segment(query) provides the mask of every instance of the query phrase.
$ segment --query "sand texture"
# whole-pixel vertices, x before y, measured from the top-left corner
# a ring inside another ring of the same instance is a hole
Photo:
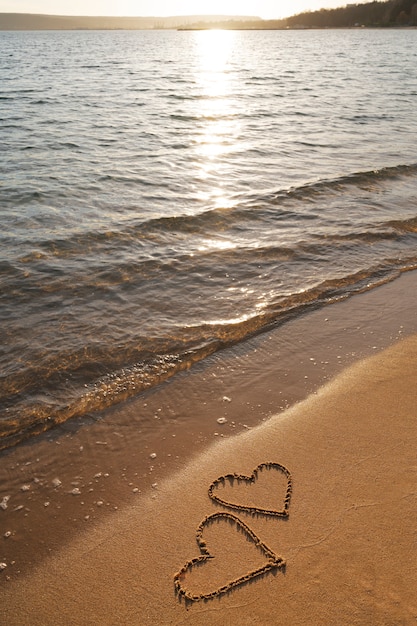
[[[417,411],[417,335],[371,358],[354,365],[308,399],[258,427],[236,437],[218,442],[189,463],[186,469],[155,486],[133,506],[117,512],[97,529],[81,535],[60,553],[46,560],[34,573],[1,589],[0,622],[9,625],[161,625],[350,625],[394,626],[417,623],[417,468],[416,455]]]

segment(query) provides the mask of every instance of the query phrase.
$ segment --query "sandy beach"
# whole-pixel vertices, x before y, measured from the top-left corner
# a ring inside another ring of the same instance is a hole
[[[253,429],[233,438],[220,440],[190,461],[185,468],[151,488],[136,504],[125,508],[92,530],[81,534],[61,551],[46,559],[33,573],[4,588],[2,596],[2,623],[11,625],[88,624],[292,624],[367,624],[388,625],[411,624],[417,619],[416,586],[416,493],[417,479],[415,458],[417,358],[417,336],[413,336],[370,358],[357,362],[302,402]]]

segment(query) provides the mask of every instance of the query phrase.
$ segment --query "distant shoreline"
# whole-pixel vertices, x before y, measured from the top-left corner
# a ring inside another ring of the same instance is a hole
[[[212,23],[226,22],[231,23],[235,21],[245,22],[249,21],[256,22],[261,21],[259,17],[251,16],[215,15],[211,16],[207,15],[200,16],[196,15],[161,17],[156,16],[146,17],[122,17],[100,16],[67,16],[40,14],[16,13],[0,13],[0,30],[111,30],[176,30],[180,27],[195,26],[203,22],[208,26]]]
[[[269,27],[265,28],[246,28],[242,27],[236,28],[207,27],[195,28],[191,27],[177,28],[176,30],[180,32],[185,31],[203,31],[218,30],[249,31],[299,31],[308,30],[306,31],[319,30],[325,31],[328,30],[413,30],[417,29],[417,26],[400,26],[396,25],[384,26],[368,26],[362,25],[360,26],[323,27],[291,27],[289,26],[273,28]]]
[[[353,26],[331,27],[310,27],[302,28],[298,27],[260,28],[246,28],[242,27],[236,28],[213,27],[195,28],[190,27],[178,28],[173,27],[169,28],[129,28],[113,27],[115,28],[105,27],[90,28],[84,27],[62,28],[3,28],[0,24],[0,32],[101,32],[105,31],[112,32],[131,32],[150,31],[159,32],[163,31],[182,32],[230,31],[239,32],[262,32],[285,31],[325,31],[364,30],[416,30],[417,26]]]
[[[258,30],[325,30],[329,29],[376,28],[415,29],[417,25],[417,0],[410,6],[409,0],[386,0],[378,3],[368,2],[358,5],[352,4],[332,9],[322,9],[274,19],[263,19],[258,16],[230,15],[192,15],[160,17],[156,16],[143,17],[111,16],[83,16],[24,13],[0,13],[0,31],[75,30],[175,30],[180,31],[231,30],[253,31]]]

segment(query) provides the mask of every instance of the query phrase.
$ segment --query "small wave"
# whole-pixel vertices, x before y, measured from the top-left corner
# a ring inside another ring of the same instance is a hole
[[[398,178],[417,175],[417,163],[410,164],[402,164],[395,166],[361,172],[357,172],[349,175],[339,177],[333,181],[330,181],[330,184],[335,184],[358,185],[370,181],[374,182],[397,179]]]
[[[98,178],[98,182],[120,182],[126,184],[140,184],[147,187],[155,187],[160,188],[160,183],[152,182],[148,179],[125,175],[119,174],[106,174],[102,175]]]
[[[8,96],[12,94],[15,96],[13,97],[17,97],[22,94],[33,93],[35,93],[39,91],[37,89],[33,89],[27,88],[29,89],[23,89],[11,90],[6,93],[7,97]]]
[[[12,123],[6,123],[2,124],[2,130],[11,129],[16,129],[20,131],[25,130],[27,131],[30,130],[25,127],[22,127],[22,125],[17,123],[16,124]],[[5,122],[9,122],[14,121],[18,122],[23,118],[18,118],[14,117],[16,118],[1,118],[1,120],[0,121]]]
[[[402,220],[392,220],[387,222],[386,224],[391,227],[398,231],[402,232],[411,233],[417,233],[417,216],[408,219]]]
[[[21,382],[16,376],[10,388],[14,393],[5,399],[4,405],[7,410],[0,418],[0,450],[11,446],[29,437],[75,417],[103,410],[158,384],[213,353],[285,322],[309,309],[316,308],[344,299],[356,293],[361,293],[392,280],[404,271],[417,268],[417,256],[405,263],[396,261],[353,273],[342,278],[326,280],[306,291],[280,298],[260,313],[245,316],[240,320],[210,321],[178,330],[177,338],[171,344],[172,349],[156,356],[154,350],[143,360],[124,365],[94,379],[82,385],[83,378],[72,387],[70,400],[68,389],[68,367],[63,377],[62,366],[63,358],[59,360],[61,372],[57,372],[53,363],[43,371],[34,368],[29,376],[27,371],[21,374]],[[75,370],[89,368],[92,362],[97,363],[97,355],[90,355],[89,363],[85,362],[85,357],[79,364],[77,356],[72,365],[79,365]],[[115,353],[111,346],[108,353],[100,353],[99,360],[102,368],[104,361],[108,368],[111,364],[109,357]],[[7,380],[3,379],[3,392],[7,391]],[[39,387],[39,380],[43,381],[43,388]]]
[[[392,115],[380,114],[376,114],[370,115],[364,114],[358,115],[351,116],[347,116],[342,118],[348,121],[352,121],[358,123],[366,123],[374,121],[391,121],[395,119]]]
[[[311,111],[308,112],[304,111],[295,111],[291,114],[297,117],[316,117],[319,116],[315,113]]]
[[[73,398],[68,400],[68,390],[61,384],[61,395],[58,390],[54,389],[54,401],[50,400],[51,394],[38,388],[34,394],[26,393],[21,401],[14,407],[5,405],[7,412],[0,417],[0,450],[10,447],[32,436],[45,431],[72,418],[102,410],[129,398],[167,379],[176,373],[189,367],[193,359],[182,359],[177,355],[166,354],[154,357],[148,361],[127,366],[98,378],[96,380],[73,389]],[[214,349],[200,350],[200,358],[212,353]]]
[[[371,231],[373,230],[363,231],[353,231],[342,234],[333,233],[332,235],[315,235],[316,238],[325,241],[330,245],[336,242],[347,242],[351,243],[357,241],[363,243],[367,243],[372,244],[377,242],[397,239],[401,235],[393,229],[389,230],[385,230]]]
[[[173,113],[169,115],[170,119],[187,122],[193,122],[198,121],[199,117],[198,115],[189,115],[174,113]]]
[[[52,195],[52,192],[49,194],[36,190],[30,191],[23,191],[15,189],[6,189],[4,195],[3,203],[11,205],[25,205],[31,202],[36,201],[41,201],[45,199],[50,195]],[[28,147],[27,149],[30,150],[34,148]]]
[[[216,100],[223,100],[223,95],[195,94],[185,94],[169,93],[165,94],[168,99],[182,102],[193,101]],[[159,90],[164,92],[164,89]]]
[[[372,194],[375,186],[397,178],[412,177],[417,175],[417,165],[403,165],[384,169],[357,173],[329,180],[324,180],[267,194],[243,195],[236,197],[235,204],[229,207],[202,210],[189,214],[165,215],[132,222],[122,228],[79,232],[57,239],[34,240],[33,245],[40,251],[55,257],[77,255],[83,250],[89,250],[92,255],[97,247],[108,246],[113,248],[134,243],[141,246],[162,244],[185,236],[196,235],[204,237],[228,232],[231,236],[247,230],[260,229],[258,236],[264,236],[266,231],[282,222],[299,229],[303,223],[311,223],[310,235],[319,239],[369,242],[395,238],[404,233],[414,233],[416,229],[416,218],[369,223],[360,230],[347,223],[332,234],[320,234],[320,229],[326,226],[326,217],[323,213],[323,206],[319,204],[327,195],[336,196],[347,188],[352,187],[360,189],[371,187]],[[106,174],[100,178],[100,182],[119,182],[160,188],[160,186],[135,177],[112,174]],[[7,192],[10,201],[21,204],[35,200],[40,201],[46,198],[43,192],[35,190],[30,192]],[[184,147],[179,143],[178,150]]]
[[[46,105],[51,103],[53,101],[46,99],[41,99],[37,100],[33,100],[29,103],[32,105]]]
[[[48,144],[48,148],[50,149],[57,150],[64,150],[68,149],[73,150],[77,150],[81,149],[81,145],[73,142],[52,142]]]
[[[250,204],[254,202],[258,204],[262,201],[279,201],[287,199],[291,199],[302,200],[316,195],[337,192],[349,187],[363,188],[370,184],[381,183],[392,180],[416,176],[417,174],[417,164],[404,164],[395,166],[345,175],[332,179],[321,180],[288,189],[281,189],[275,192],[268,194],[252,196],[245,204]]]

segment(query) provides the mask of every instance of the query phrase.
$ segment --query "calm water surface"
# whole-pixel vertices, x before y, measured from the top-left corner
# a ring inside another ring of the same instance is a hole
[[[353,31],[199,32],[0,32],[0,448],[76,415],[101,409],[138,393],[211,353],[314,306],[320,306],[394,278],[402,271],[417,267],[417,30]]]

